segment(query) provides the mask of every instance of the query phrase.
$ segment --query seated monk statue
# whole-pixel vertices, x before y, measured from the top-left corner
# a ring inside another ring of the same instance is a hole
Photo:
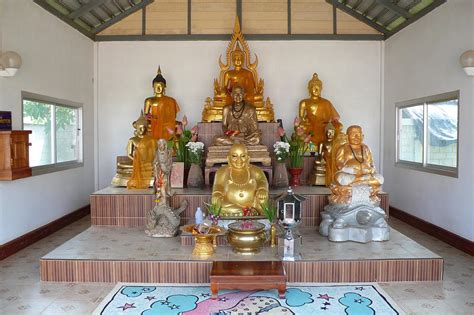
[[[244,144],[233,144],[228,153],[228,166],[223,166],[217,170],[214,181],[211,198],[212,203],[219,203],[222,207],[221,216],[226,217],[237,217],[243,215],[243,208],[253,208],[260,216],[262,213],[261,204],[268,199],[269,187],[265,175],[261,169],[249,163],[250,159],[247,148]]]
[[[311,140],[316,147],[319,147],[319,144],[325,140],[325,127],[331,121],[337,130],[339,123],[338,121],[340,117],[338,113],[329,100],[325,99],[321,97],[322,86],[322,82],[314,72],[312,79],[308,83],[308,89],[310,97],[299,102],[299,114],[303,128],[305,129],[306,133],[311,134]]]
[[[130,159],[132,159],[133,170],[130,178],[127,183],[127,189],[144,189],[149,187],[153,182],[153,162],[155,157],[155,153],[157,149],[157,142],[148,132],[148,122],[142,114],[138,120],[133,123],[134,128],[136,129],[135,136],[129,139],[127,146],[127,154]]]
[[[175,99],[165,95],[166,81],[161,72],[160,67],[157,74],[152,83],[154,92],[154,96],[150,97],[145,100],[144,109],[145,114],[151,125],[151,136],[157,140],[162,139],[170,140],[171,136],[168,130],[175,130],[176,122],[176,117],[180,109]]]
[[[333,194],[330,198],[332,202],[339,203],[350,203],[351,192],[349,188],[355,185],[366,185],[371,188],[370,197],[371,201],[378,201],[377,195],[383,182],[383,177],[376,172],[371,151],[367,145],[363,143],[363,136],[361,126],[352,125],[347,130],[348,142],[340,147],[336,153],[335,164],[336,172],[334,176],[334,181],[331,187]]]
[[[232,95],[233,103],[230,105],[226,105],[223,109],[223,113],[222,126],[224,135],[218,136],[214,139],[214,145],[220,146],[225,145],[231,145],[235,143],[241,143],[247,145],[256,145],[260,144],[261,136],[261,132],[258,127],[258,125],[255,106],[249,104],[244,101],[244,88],[237,86],[232,89]]]

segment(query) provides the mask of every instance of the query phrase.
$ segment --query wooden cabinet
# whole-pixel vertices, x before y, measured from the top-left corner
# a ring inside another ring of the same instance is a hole
[[[28,130],[19,130],[17,131],[0,131],[0,180],[12,180],[21,178],[31,176],[31,169],[29,166],[29,135],[32,132]]]

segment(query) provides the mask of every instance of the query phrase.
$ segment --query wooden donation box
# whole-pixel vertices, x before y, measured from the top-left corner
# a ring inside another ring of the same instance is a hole
[[[20,130],[16,131],[0,131],[0,180],[13,180],[31,176],[31,169],[29,166],[29,135],[32,132],[28,130]]]
[[[212,299],[217,299],[219,289],[233,289],[246,290],[269,289],[277,289],[280,299],[285,298],[286,284],[286,274],[283,265],[281,261],[214,261],[212,267],[210,276],[210,280]]]

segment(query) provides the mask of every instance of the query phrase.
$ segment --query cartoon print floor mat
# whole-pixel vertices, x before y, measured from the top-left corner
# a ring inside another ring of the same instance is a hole
[[[292,284],[287,287],[285,299],[279,299],[277,290],[257,290],[253,291],[221,290],[217,299],[211,299],[209,286],[200,284],[191,286],[152,284],[135,284],[119,283],[96,309],[93,314],[113,315],[117,314],[164,315],[238,315],[259,314],[263,315],[278,314],[309,314],[313,315],[324,314],[364,315],[379,314],[387,315],[396,314],[405,314],[400,308],[376,283],[354,284]]]

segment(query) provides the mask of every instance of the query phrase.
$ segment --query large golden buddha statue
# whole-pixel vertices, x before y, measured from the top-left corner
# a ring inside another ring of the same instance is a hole
[[[151,125],[151,136],[157,140],[162,139],[170,140],[171,136],[168,130],[175,130],[176,118],[177,114],[180,110],[179,106],[174,98],[165,95],[166,81],[161,73],[161,69],[159,67],[157,74],[152,83],[154,92],[154,96],[150,97],[145,100],[144,109],[145,114]]]
[[[231,90],[236,86],[242,87],[246,91],[245,101],[255,106],[258,121],[270,122],[274,121],[274,112],[269,98],[264,102],[263,92],[264,84],[263,80],[259,79],[257,71],[258,58],[256,57],[254,64],[250,62],[250,53],[248,45],[241,31],[238,18],[236,18],[234,30],[232,37],[227,49],[226,58],[226,64],[222,63],[221,58],[219,58],[220,73],[219,78],[214,81],[214,97],[212,102],[207,100],[202,113],[202,122],[222,121],[223,117],[223,110],[224,106],[232,104]]]
[[[155,157],[155,153],[157,149],[157,141],[148,133],[148,122],[142,113],[139,118],[132,124],[135,129],[134,134],[128,141],[126,150],[129,161],[117,163],[117,173],[112,181],[112,185],[117,186],[125,186],[130,189],[144,189],[153,185],[153,162]]]
[[[308,83],[308,89],[310,98],[302,100],[299,104],[299,114],[303,127],[308,134],[312,133],[311,140],[317,148],[321,142],[325,140],[325,131],[326,125],[331,121],[336,129],[339,124],[338,120],[340,118],[338,113],[329,100],[321,98],[322,82],[314,72],[312,79]]]
[[[254,208],[258,214],[262,214],[261,204],[268,199],[269,186],[265,175],[261,169],[255,166],[250,164],[250,157],[247,148],[244,144],[233,144],[228,153],[228,165],[221,167],[216,173],[212,191],[212,202],[222,205],[221,215],[224,217],[238,217],[243,215],[243,208]]]
[[[333,193],[330,197],[330,201],[334,203],[347,204],[351,202],[352,192],[352,187],[356,185],[367,185],[370,189],[370,200],[374,202],[380,201],[377,195],[383,182],[383,177],[377,173],[375,168],[372,154],[368,146],[363,143],[363,136],[361,127],[356,125],[348,127],[347,132],[348,142],[341,146],[337,151],[335,161],[336,172],[333,183],[330,187]]]

